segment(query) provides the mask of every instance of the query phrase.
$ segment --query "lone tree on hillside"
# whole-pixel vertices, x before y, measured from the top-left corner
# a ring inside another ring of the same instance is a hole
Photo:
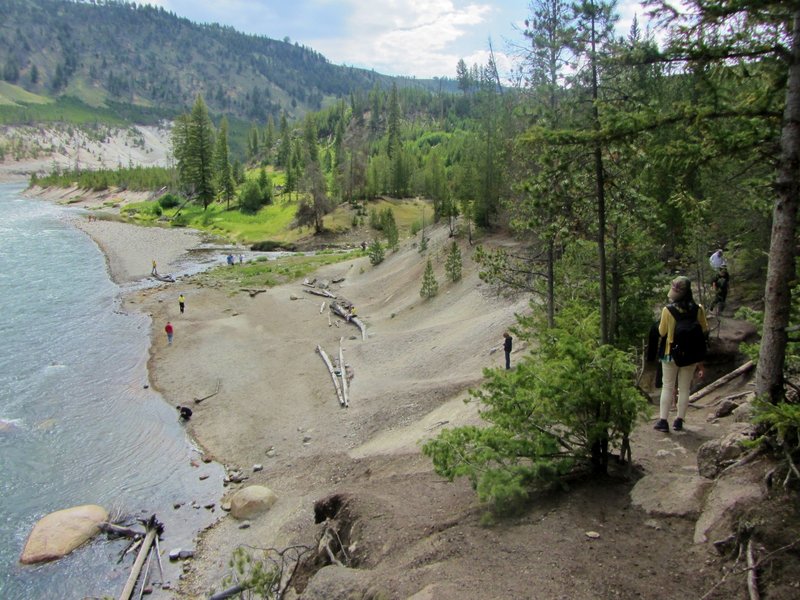
[[[327,187],[324,176],[317,162],[310,162],[306,168],[304,183],[304,189],[308,195],[301,200],[296,213],[296,220],[299,226],[314,224],[315,234],[321,234],[324,228],[323,217],[332,210],[332,204],[327,194]]]
[[[426,268],[423,277],[422,286],[420,292],[421,297],[428,299],[438,295],[438,285],[433,270],[431,259],[428,257]]]
[[[453,241],[448,254],[445,266],[446,273],[451,281],[455,283],[461,279],[462,275],[462,258],[460,250],[456,241]]]

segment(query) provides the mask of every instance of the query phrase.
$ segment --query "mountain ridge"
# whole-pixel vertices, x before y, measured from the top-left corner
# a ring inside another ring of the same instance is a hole
[[[158,7],[113,1],[33,0],[0,0],[0,68],[3,80],[34,94],[52,97],[71,96],[90,106],[106,107],[115,102],[164,112],[164,117],[186,110],[197,96],[202,94],[211,112],[265,124],[270,115],[276,121],[284,111],[291,121],[351,94],[364,95],[375,86],[388,86],[393,81],[400,87],[416,86],[431,90],[455,91],[455,82],[448,79],[421,80],[389,76],[356,67],[334,65],[320,53],[296,43],[241,33],[230,27],[217,24],[198,24]]]

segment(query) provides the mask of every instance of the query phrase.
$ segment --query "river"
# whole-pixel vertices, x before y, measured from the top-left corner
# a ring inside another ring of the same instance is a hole
[[[217,519],[219,508],[203,508],[221,498],[223,471],[220,465],[203,463],[171,405],[149,388],[147,367],[150,317],[122,310],[121,289],[110,280],[103,255],[91,239],[68,223],[74,209],[22,197],[23,185],[0,183],[0,431],[0,596],[3,600],[58,599],[117,596],[127,578],[134,557],[117,560],[128,542],[100,537],[61,560],[36,566],[20,566],[18,557],[34,524],[49,512],[84,504],[97,504],[126,517],[129,524],[153,514],[165,525],[161,551],[193,548],[196,533]],[[181,566],[164,559],[165,579],[175,587]],[[157,569],[151,568],[151,582],[160,580]],[[150,597],[168,597],[167,591]]]

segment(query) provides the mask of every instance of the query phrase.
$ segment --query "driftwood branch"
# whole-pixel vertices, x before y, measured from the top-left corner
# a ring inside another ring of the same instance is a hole
[[[342,338],[340,338],[339,347],[339,363],[341,382],[342,390],[342,394],[344,401],[344,406],[349,408],[348,389],[346,369],[344,360],[342,344]]]
[[[256,296],[258,294],[267,292],[265,288],[259,288],[255,289],[251,288],[241,288],[241,291],[247,292],[251,298]]]
[[[141,600],[144,594],[147,585],[152,558],[153,553],[152,548],[148,553],[147,563],[145,569],[144,574],[142,577],[142,582],[137,600]],[[158,537],[156,534],[156,539]]]
[[[163,585],[164,579],[163,569],[159,544],[159,537],[158,534],[155,538],[155,542],[157,562],[159,568],[160,580]]]
[[[153,527],[148,530],[133,566],[131,572],[124,588],[118,600],[129,600],[134,588],[143,564],[148,554],[153,541],[157,534],[157,528]]]
[[[345,406],[345,402],[339,381],[335,373],[334,367],[327,354],[321,347],[320,345],[317,345],[317,352],[319,353],[328,369],[335,387],[337,395],[340,405]]]
[[[238,595],[247,589],[247,587],[241,584],[238,584],[209,597],[209,600],[226,600],[233,597]]]
[[[199,398],[194,398],[194,402],[197,404],[201,403],[201,402],[218,394],[220,389],[221,384],[221,380],[222,379],[218,378],[216,388],[214,392],[206,396]]]
[[[99,526],[100,531],[107,534],[135,539],[141,538],[145,536],[145,532],[140,531],[107,522],[102,522]]]
[[[366,327],[356,316],[351,313],[351,311],[345,308],[340,304],[336,302],[330,302],[330,308],[331,310],[346,321],[354,324],[358,327],[362,335],[362,339],[366,339]]]
[[[690,396],[689,402],[693,403],[717,389],[737,377],[751,370],[754,366],[753,361],[748,361],[733,371],[727,374],[701,389]]]
[[[337,296],[325,290],[315,288],[311,289],[304,289],[305,292],[311,294],[324,297],[336,299]]]
[[[748,576],[747,580],[749,596],[751,600],[760,600],[760,595],[758,589],[757,568],[757,564],[755,560],[752,539],[749,539],[747,546],[746,556],[747,560]]]

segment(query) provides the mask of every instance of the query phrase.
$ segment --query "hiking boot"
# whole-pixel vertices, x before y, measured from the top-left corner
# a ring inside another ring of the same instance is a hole
[[[655,430],[665,432],[669,432],[669,426],[667,420],[663,419],[659,419],[655,425],[654,428]]]
[[[673,428],[675,431],[679,431],[683,430],[683,426],[684,420],[681,418],[676,418],[673,424]]]

